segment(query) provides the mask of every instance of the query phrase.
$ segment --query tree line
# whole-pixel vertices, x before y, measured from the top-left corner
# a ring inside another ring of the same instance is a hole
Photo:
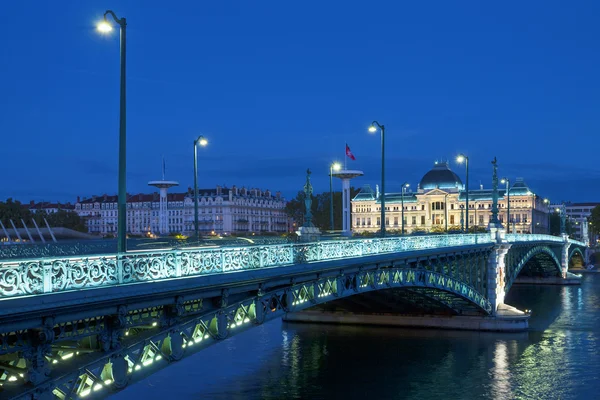
[[[17,228],[23,228],[21,220],[23,220],[28,228],[34,228],[34,220],[40,228],[45,227],[44,217],[47,220],[50,227],[62,227],[71,229],[82,232],[87,232],[87,228],[84,222],[78,214],[73,211],[59,210],[54,213],[48,213],[44,210],[38,210],[34,213],[30,211],[28,207],[19,202],[9,198],[4,202],[0,201],[0,220],[10,233],[12,226],[9,220],[12,220]]]

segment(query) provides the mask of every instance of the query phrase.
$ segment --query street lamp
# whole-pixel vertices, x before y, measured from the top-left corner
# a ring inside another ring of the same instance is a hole
[[[509,186],[510,182],[508,178],[502,178],[500,182],[506,184],[507,204],[507,232],[510,233],[510,195]]]
[[[202,136],[200,136],[194,140],[194,197],[195,219],[195,231],[196,239],[199,240],[199,224],[198,220],[199,216],[198,209],[198,189],[197,178],[198,174],[197,169],[197,147],[200,146],[205,147],[208,143],[207,139]]]
[[[381,218],[381,237],[385,237],[385,160],[385,150],[385,129],[384,125],[379,124],[377,121],[373,121],[369,128],[369,132],[373,133],[377,132],[377,127],[379,127],[381,131],[381,154],[382,152],[381,161]]]
[[[330,181],[330,227],[333,232],[334,228],[334,222],[333,203],[333,197],[332,178],[333,170],[338,171],[341,169],[341,164],[336,162],[330,164],[330,175],[329,173]]]
[[[406,182],[402,184],[401,197],[401,208],[402,228],[402,235],[406,234],[405,233],[404,211],[404,197],[405,189],[411,186],[410,185],[410,184]]]
[[[469,233],[469,157],[463,154],[459,154],[456,159],[456,161],[460,164],[464,163],[465,161],[466,169],[466,220],[465,222],[466,232]]]
[[[550,209],[549,211],[550,200],[547,198],[546,197],[543,201],[543,202],[546,206],[547,216],[548,214],[547,221],[547,234],[550,234]]]
[[[119,137],[119,171],[118,186],[118,231],[117,252],[126,252],[126,160],[126,18],[119,19],[112,10],[107,10],[104,14],[104,19],[98,26],[98,30],[103,33],[107,33],[112,31],[112,27],[109,23],[107,17],[109,14],[120,27],[120,114]]]

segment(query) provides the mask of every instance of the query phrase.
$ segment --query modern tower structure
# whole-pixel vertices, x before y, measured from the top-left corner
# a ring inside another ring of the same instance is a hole
[[[342,171],[333,172],[333,176],[342,179],[342,192],[343,214],[342,218],[343,224],[343,236],[352,236],[351,221],[351,209],[350,186],[350,180],[353,178],[364,175],[363,171],[353,170],[340,170]]]
[[[156,187],[160,189],[159,214],[159,234],[163,235],[169,233],[168,222],[168,211],[167,209],[168,205],[167,192],[170,187],[177,186],[180,184],[175,181],[169,181],[165,180],[165,164],[163,158],[163,167],[162,180],[156,181],[149,181],[147,185]]]

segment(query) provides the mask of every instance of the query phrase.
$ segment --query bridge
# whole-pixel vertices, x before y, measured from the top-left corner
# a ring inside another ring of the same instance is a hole
[[[585,244],[562,236],[506,234],[500,229],[490,233],[335,240],[298,244],[253,245],[233,247],[191,247],[133,252],[27,258],[0,260],[0,399],[79,399],[102,398],[210,345],[268,321],[313,307],[334,304],[342,306],[354,298],[354,304],[383,308],[393,311],[495,317],[513,283],[521,275],[569,278],[568,268],[571,258],[587,256]]]

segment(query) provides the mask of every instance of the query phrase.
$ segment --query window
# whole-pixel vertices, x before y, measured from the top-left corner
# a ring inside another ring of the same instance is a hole
[[[398,217],[394,217],[394,226],[398,226]]]
[[[421,216],[421,225],[425,225],[425,216]]]
[[[454,215],[450,215],[450,224],[455,224],[455,217]]]
[[[412,225],[416,225],[416,216],[412,216]]]
[[[483,225],[484,221],[484,217],[483,215],[479,215],[479,225]]]
[[[380,217],[377,217],[376,223],[378,227],[381,223],[381,221]]]

